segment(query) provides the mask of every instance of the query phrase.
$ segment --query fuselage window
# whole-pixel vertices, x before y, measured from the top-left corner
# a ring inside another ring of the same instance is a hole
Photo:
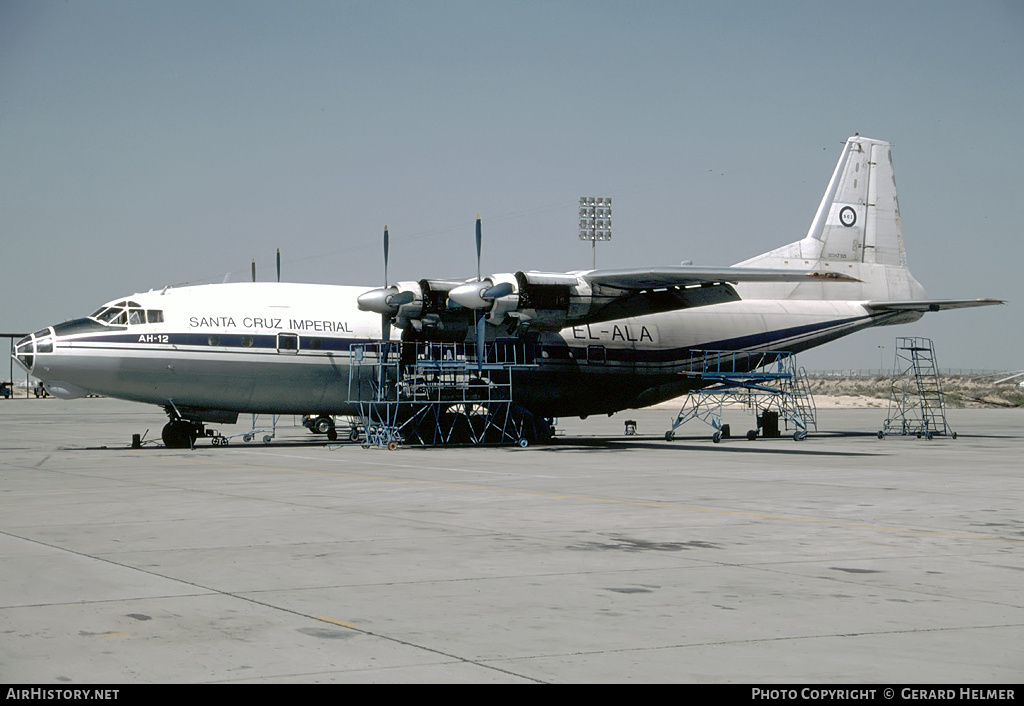
[[[247,336],[242,336],[241,343],[243,347],[252,347],[254,343],[253,337],[245,335]]]
[[[209,335],[208,338],[208,344],[211,346],[220,346],[220,340],[219,336],[215,335]]]
[[[298,347],[298,336],[294,334],[278,334],[278,349],[282,351],[297,351]]]

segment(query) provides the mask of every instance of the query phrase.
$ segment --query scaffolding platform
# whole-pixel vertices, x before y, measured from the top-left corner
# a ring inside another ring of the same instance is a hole
[[[359,422],[365,432],[363,446],[394,449],[403,444],[435,446],[496,444],[527,446],[532,438],[551,433],[544,420],[538,420],[513,402],[513,384],[516,371],[534,367],[527,359],[524,344],[499,340],[485,348],[482,359],[477,358],[474,344],[460,343],[376,342],[351,346],[348,400],[357,406]]]
[[[929,439],[941,435],[956,439],[956,433],[952,431],[946,420],[945,405],[934,346],[931,339],[915,337],[896,337],[895,356],[887,420],[878,434],[879,440],[888,435],[916,436]]]
[[[722,409],[727,405],[741,405],[756,412],[757,428],[746,433],[747,440],[755,440],[758,436],[779,437],[778,420],[783,420],[787,433],[792,424],[794,440],[805,440],[810,428],[816,429],[816,410],[804,369],[796,367],[795,356],[786,351],[763,352],[749,352],[710,350],[693,351],[684,374],[705,385],[688,394],[670,429],[665,434],[666,441],[672,441],[678,428],[691,419],[700,419],[713,428],[712,441],[717,443],[731,435],[729,425],[722,424]]]

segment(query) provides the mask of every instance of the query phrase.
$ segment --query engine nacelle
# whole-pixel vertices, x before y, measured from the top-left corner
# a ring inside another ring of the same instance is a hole
[[[450,341],[463,341],[473,324],[469,309],[453,308],[448,305],[448,295],[452,289],[463,284],[463,281],[435,280],[423,280],[415,283],[401,283],[415,286],[420,295],[414,301],[400,307],[395,319],[395,325],[401,328],[411,328],[419,335],[429,340]]]
[[[535,329],[553,331],[562,330],[569,321],[586,315],[590,308],[592,292],[587,281],[570,274],[530,272],[517,272],[515,276],[518,286],[519,298],[515,312],[507,312],[511,316],[518,319],[520,324]]]
[[[453,305],[474,311],[486,311],[487,322],[494,325],[513,324],[516,328],[523,327],[538,330],[557,331],[588,315],[594,301],[592,289],[587,281],[572,274],[531,272],[493,274],[481,280],[470,280],[448,289],[449,310]]]
[[[453,288],[449,292],[449,300],[460,306],[477,311],[483,310],[487,312],[487,322],[498,325],[504,322],[507,314],[518,307],[519,301],[516,276],[510,273],[494,274],[482,280],[472,280]]]

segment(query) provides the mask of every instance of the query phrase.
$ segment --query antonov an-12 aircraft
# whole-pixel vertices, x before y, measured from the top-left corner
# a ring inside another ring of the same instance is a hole
[[[703,383],[687,372],[694,351],[799,352],[872,326],[912,323],[930,311],[1001,303],[992,299],[930,300],[907,266],[889,143],[856,135],[848,139],[805,238],[726,268],[684,266],[549,273],[534,271],[496,274],[469,280],[427,279],[370,287],[281,283],[230,283],[162,289],[115,299],[87,317],[49,326],[17,342],[15,359],[55,396],[65,398],[94,394],[161,405],[170,418],[161,435],[167,447],[189,447],[204,430],[204,423],[234,423],[239,413],[352,415],[357,411],[349,398],[350,347],[390,337],[391,326],[401,329],[401,342],[464,342],[467,352],[477,340],[513,340],[528,349],[531,366],[515,373],[514,402],[535,419],[596,414],[643,407],[674,398]]]

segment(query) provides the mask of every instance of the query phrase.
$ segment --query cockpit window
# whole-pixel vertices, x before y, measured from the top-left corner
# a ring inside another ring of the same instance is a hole
[[[102,309],[93,314],[92,317],[103,323],[115,323],[116,318],[121,314],[123,314],[123,309],[116,307],[107,307],[109,308]]]
[[[131,301],[123,301],[97,310],[89,317],[95,320],[108,325],[136,325],[150,323],[163,323],[163,310],[143,310],[140,305]]]

